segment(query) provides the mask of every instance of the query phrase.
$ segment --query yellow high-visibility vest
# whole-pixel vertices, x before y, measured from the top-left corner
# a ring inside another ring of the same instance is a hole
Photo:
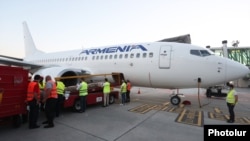
[[[103,89],[103,93],[110,93],[110,83],[108,82],[106,82],[102,85],[104,85]]]
[[[127,86],[125,82],[123,82],[121,86],[121,91],[122,93],[126,93],[127,91]]]
[[[232,103],[235,104],[235,95],[234,97],[235,90],[233,89],[229,91],[227,95],[226,100],[228,103]]]
[[[79,89],[79,94],[80,96],[84,96],[88,95],[88,84],[87,83],[83,81],[81,84],[80,91]]]
[[[65,86],[63,82],[59,81],[57,81],[57,94],[64,94]]]

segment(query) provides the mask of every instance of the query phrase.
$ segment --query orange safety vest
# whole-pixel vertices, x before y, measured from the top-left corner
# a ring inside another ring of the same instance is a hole
[[[28,86],[27,95],[27,99],[25,100],[29,101],[33,100],[35,93],[34,88],[35,90],[35,86],[39,83],[32,81],[34,82],[30,82]],[[37,99],[40,99],[40,89],[38,89],[37,95]]]
[[[127,90],[131,90],[131,83],[129,81],[127,84]]]
[[[53,81],[52,82],[51,80],[47,82],[51,82],[53,85],[50,95],[49,94],[48,98],[58,98],[57,92],[56,85]]]

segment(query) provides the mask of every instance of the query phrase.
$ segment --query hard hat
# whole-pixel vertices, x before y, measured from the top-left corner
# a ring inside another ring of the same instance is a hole
[[[232,81],[229,82],[230,85],[234,85],[234,82]]]
[[[230,86],[234,86],[234,82],[232,81],[230,81],[225,84],[230,87]]]

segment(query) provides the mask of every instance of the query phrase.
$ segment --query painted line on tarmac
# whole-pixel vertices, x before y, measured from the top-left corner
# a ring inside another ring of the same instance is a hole
[[[183,111],[185,105],[183,104],[181,104],[177,107],[170,106],[165,110],[168,112],[170,112],[179,113]]]
[[[215,107],[214,110],[216,113],[221,114],[222,114],[222,112],[219,108]]]
[[[179,123],[187,124],[197,126],[202,127],[204,122],[204,116],[203,111],[191,110],[183,109],[183,110],[178,116],[175,121]]]
[[[166,102],[164,103],[159,105],[157,104],[144,104],[128,110],[128,111],[138,113],[144,114],[152,110],[165,111],[170,112],[179,113],[183,111],[185,105],[183,104],[178,105],[180,106],[172,106],[171,107],[170,102]]]
[[[229,115],[225,114],[223,114],[223,112],[218,108],[214,108],[214,112],[208,112],[208,118],[218,120],[225,121],[225,122],[229,119]],[[250,124],[250,119],[247,117],[235,117],[235,123],[246,124]]]
[[[250,124],[250,118],[243,117],[242,120],[249,124]]]
[[[164,111],[169,108],[169,102],[166,102],[160,105],[154,104],[144,104],[131,109],[128,111],[132,112],[144,114],[152,110],[156,110],[160,111],[158,110]]]
[[[211,119],[221,120],[226,121],[227,119],[224,114],[220,114],[212,112],[208,112],[208,117]]]
[[[144,104],[136,107],[129,110],[128,111],[137,113],[144,114],[152,110],[163,111],[178,113],[179,113],[175,121],[179,123],[182,123],[197,126],[203,126],[204,122],[204,116],[203,111],[192,110],[188,110],[184,108],[185,106],[186,105],[182,104],[178,106],[173,106],[168,102],[166,102],[160,105],[152,104]],[[218,109],[217,111],[219,111]]]
[[[138,106],[129,110],[130,111],[132,112],[144,114],[155,108],[157,105],[145,104]]]

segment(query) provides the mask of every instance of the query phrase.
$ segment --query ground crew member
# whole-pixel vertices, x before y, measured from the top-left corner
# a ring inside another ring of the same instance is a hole
[[[126,102],[130,102],[130,96],[131,84],[129,80],[128,79],[126,85],[127,83],[127,89],[126,98]]]
[[[127,84],[126,86],[125,80],[122,80],[122,85],[120,86],[121,98],[121,104],[119,105],[124,105],[126,100]]]
[[[87,98],[86,98],[88,94],[88,85],[85,81],[83,77],[82,79],[82,83],[81,81],[80,85],[78,85],[77,90],[79,90],[80,102],[80,104],[81,110],[79,111],[80,113],[85,112],[86,108],[87,100]]]
[[[110,87],[110,83],[107,78],[105,78],[105,82],[103,83],[103,87],[104,101],[103,107],[109,106],[109,101]]]
[[[29,129],[33,129],[41,127],[37,124],[37,123],[39,112],[40,96],[40,91],[38,83],[40,78],[40,75],[35,75],[33,81],[29,82],[27,92],[27,98],[26,100],[28,104],[29,108]]]
[[[52,81],[52,79],[50,75],[47,75],[45,78],[46,82],[45,89],[45,93],[43,101],[45,104],[45,113],[47,120],[48,121],[44,121],[43,124],[47,124],[47,125],[43,127],[45,128],[50,128],[54,127],[54,119],[56,107],[57,99],[58,97],[56,89],[56,85],[54,81]]]
[[[238,96],[236,90],[235,91],[233,82],[231,82],[227,84],[230,88],[229,92],[227,94],[226,100],[228,109],[229,111],[229,115],[230,115],[228,120],[226,121],[229,123],[233,123],[235,120],[234,108],[236,104],[238,101]]]
[[[42,102],[44,95],[44,90],[45,84],[43,76],[40,76],[39,84],[40,92],[40,103],[41,101],[40,110],[43,111],[44,111],[44,103]]]
[[[59,116],[63,107],[64,100],[64,96],[65,86],[63,82],[59,80],[56,81],[57,91],[58,97],[57,101],[56,110],[56,117],[60,117]]]

